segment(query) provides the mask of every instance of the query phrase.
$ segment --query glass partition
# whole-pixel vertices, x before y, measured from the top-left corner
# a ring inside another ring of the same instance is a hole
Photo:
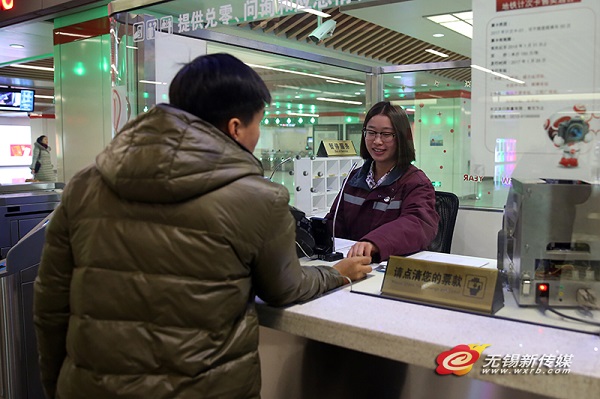
[[[267,84],[272,96],[272,103],[267,106],[261,128],[261,136],[253,154],[261,161],[267,177],[288,187],[293,204],[296,190],[293,171],[293,158],[314,157],[322,140],[346,139],[348,126],[358,126],[364,116],[367,96],[366,71],[371,71],[372,67],[319,57],[314,60],[306,59],[311,54],[274,47],[280,51],[258,51],[247,47],[260,48],[260,42],[248,40],[232,45],[227,43],[237,40],[235,36],[212,34],[206,29],[174,34],[169,29],[152,31],[152,40],[148,39],[147,22],[169,18],[168,14],[157,14],[157,10],[164,10],[160,7],[120,14],[112,20],[113,48],[113,101],[115,105],[115,131],[123,125],[127,120],[161,102],[168,102],[168,84],[181,65],[202,54],[228,53],[237,57],[253,68]],[[358,150],[361,136],[350,134]],[[145,30],[136,36],[137,28]],[[174,2],[183,6],[186,2]]]
[[[199,54],[226,51],[249,63],[266,81],[274,97],[263,122],[263,134],[256,154],[268,173],[283,160],[296,156],[314,156],[322,139],[350,139],[359,148],[360,128],[366,109],[376,101],[387,99],[406,108],[413,122],[418,167],[424,170],[438,190],[455,192],[461,200],[461,207],[503,209],[513,175],[593,180],[600,169],[600,145],[596,145],[600,121],[596,108],[598,87],[595,69],[599,52],[583,51],[583,47],[596,48],[594,21],[579,25],[578,18],[592,18],[568,2],[559,6],[529,6],[501,1],[494,4],[479,0],[398,2],[263,2],[241,1],[230,2],[178,0],[169,1],[117,0],[110,4],[118,11],[129,4],[136,8],[128,12],[114,12],[113,92],[118,96],[115,127],[159,101],[167,101],[167,84],[180,64]],[[527,16],[538,11],[550,14],[552,24],[537,24]],[[568,119],[581,136],[565,140],[568,128],[559,126]],[[297,5],[328,13],[328,18],[302,12]],[[315,32],[324,31],[323,22],[330,20],[334,28],[315,39]],[[456,24],[443,23],[440,15],[458,19]],[[575,2],[594,9],[599,6],[583,0]],[[562,77],[578,75],[572,86]],[[291,165],[285,164],[275,173],[288,172]],[[459,25],[470,27],[466,30],[451,30]],[[295,190],[283,179],[293,197]],[[456,63],[453,69],[441,64]],[[558,39],[554,45],[548,37]]]

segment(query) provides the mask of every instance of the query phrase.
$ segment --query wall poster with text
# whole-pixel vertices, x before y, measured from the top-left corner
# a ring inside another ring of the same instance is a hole
[[[473,0],[475,19],[472,52],[473,107],[472,168],[482,168],[487,175],[506,182],[511,176],[525,178],[552,178],[590,180],[595,157],[593,149],[600,137],[599,77],[600,71],[600,2],[595,0],[539,0],[535,1]]]

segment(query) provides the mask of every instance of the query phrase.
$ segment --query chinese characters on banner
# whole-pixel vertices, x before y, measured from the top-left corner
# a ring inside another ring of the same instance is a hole
[[[155,40],[156,32],[185,34],[202,29],[214,28],[220,25],[238,24],[244,22],[249,22],[282,16],[297,12],[302,8],[311,8],[316,10],[350,4],[351,0],[297,0],[291,1],[281,0],[276,3],[271,0],[245,0],[241,7],[236,8],[231,4],[222,4],[218,6],[193,10],[173,16],[165,16],[161,18],[155,18],[134,24],[133,42],[138,42],[146,40]]]

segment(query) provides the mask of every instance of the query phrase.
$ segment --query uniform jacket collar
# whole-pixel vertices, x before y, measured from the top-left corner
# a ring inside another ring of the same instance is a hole
[[[369,172],[373,160],[370,159],[365,161],[361,168],[350,177],[348,184],[353,187],[364,189],[364,190],[371,191],[369,187],[366,182],[366,178]],[[402,170],[398,168],[394,168],[388,175],[384,181],[378,187],[388,186],[394,183],[398,180],[405,175],[409,175],[414,172],[414,168],[411,164],[406,170]]]

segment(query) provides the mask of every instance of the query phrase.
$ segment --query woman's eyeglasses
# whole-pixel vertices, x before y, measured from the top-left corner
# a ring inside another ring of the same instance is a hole
[[[389,142],[393,141],[396,135],[395,133],[387,132],[378,132],[373,130],[367,129],[363,129],[363,134],[366,140],[373,141],[374,141],[378,134],[382,142]]]

